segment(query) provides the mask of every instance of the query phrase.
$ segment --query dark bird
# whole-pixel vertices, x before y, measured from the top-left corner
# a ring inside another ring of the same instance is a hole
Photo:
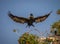
[[[33,26],[34,27],[33,23],[35,22],[38,23],[43,21],[50,15],[52,11],[47,14],[43,16],[41,16],[34,18],[33,14],[31,13],[29,18],[19,17],[14,15],[10,12],[9,11],[8,15],[13,21],[24,24],[25,23],[29,24],[26,26],[30,26],[28,27]]]

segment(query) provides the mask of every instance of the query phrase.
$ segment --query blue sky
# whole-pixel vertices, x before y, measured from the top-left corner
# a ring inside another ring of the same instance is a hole
[[[35,28],[39,30],[39,31],[44,33],[47,29],[48,33],[49,33],[51,26],[50,25],[59,20],[60,20],[60,16],[56,14],[56,12],[59,8],[60,10],[60,6],[59,3],[60,5],[60,0],[0,0],[0,44],[18,44],[18,41],[16,41],[20,38],[19,37],[15,32],[14,34],[13,29],[17,29],[18,32],[19,30],[19,34],[20,36],[24,33],[32,29],[35,29],[33,27],[29,28],[26,28],[26,24],[20,24],[15,22],[8,17],[8,11],[11,11],[11,13],[17,16],[25,17],[28,18],[30,13],[33,13],[34,17],[41,16],[46,14],[50,12],[51,11],[53,11],[51,14],[44,22],[40,23],[34,24],[36,27]],[[34,30],[29,33],[33,33],[32,34],[40,35],[37,31]],[[45,34],[46,36],[46,33]]]

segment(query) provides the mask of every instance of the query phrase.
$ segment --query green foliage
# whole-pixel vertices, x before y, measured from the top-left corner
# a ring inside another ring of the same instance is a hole
[[[28,33],[24,33],[19,39],[19,41],[18,39],[19,44],[38,44],[37,38],[39,37]]]
[[[38,44],[48,44],[50,42],[47,41],[43,41],[45,42],[41,42]]]
[[[60,34],[60,20],[58,21],[53,23],[52,25],[53,31],[56,27],[58,33]]]
[[[47,38],[46,39],[47,42],[52,42],[54,40]]]
[[[16,29],[14,29],[13,32],[16,32]]]
[[[60,15],[60,9],[58,9],[56,13]]]
[[[41,43],[43,44],[48,44],[47,40],[46,42]]]
[[[55,28],[60,29],[60,20],[52,24],[52,28]]]

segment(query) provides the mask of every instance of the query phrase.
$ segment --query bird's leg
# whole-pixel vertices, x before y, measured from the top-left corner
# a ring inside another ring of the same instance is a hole
[[[31,25],[34,27],[35,27],[33,24]]]
[[[30,28],[29,24],[28,26],[27,24],[26,28],[29,27]]]

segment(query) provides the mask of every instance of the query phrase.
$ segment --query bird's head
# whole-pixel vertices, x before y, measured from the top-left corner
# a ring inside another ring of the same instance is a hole
[[[30,12],[30,16],[33,16],[32,12],[31,14]]]
[[[29,19],[34,18],[32,13],[30,13],[30,15]]]

